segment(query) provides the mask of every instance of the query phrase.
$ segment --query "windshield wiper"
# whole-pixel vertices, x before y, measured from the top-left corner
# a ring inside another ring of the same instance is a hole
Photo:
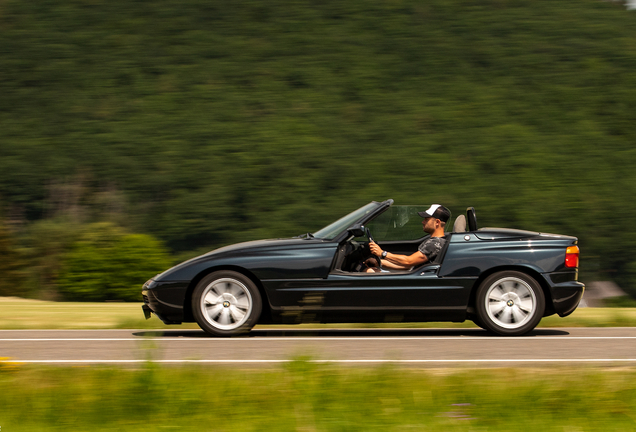
[[[307,234],[303,234],[293,237],[296,238],[303,238],[307,239],[311,238],[315,238],[313,234],[311,233],[305,233]]]

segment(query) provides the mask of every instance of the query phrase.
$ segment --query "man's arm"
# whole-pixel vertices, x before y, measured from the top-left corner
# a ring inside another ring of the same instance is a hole
[[[395,264],[387,260],[381,260],[381,264],[383,269],[405,270],[409,270],[411,267],[402,266],[397,264]]]
[[[418,251],[411,255],[404,255],[389,253],[383,258],[382,263],[384,267],[384,261],[387,261],[392,264],[398,265],[399,267],[386,267],[389,268],[408,269],[408,268],[428,262],[428,258],[422,252]],[[375,242],[370,242],[369,245],[372,253],[380,257],[383,251]]]

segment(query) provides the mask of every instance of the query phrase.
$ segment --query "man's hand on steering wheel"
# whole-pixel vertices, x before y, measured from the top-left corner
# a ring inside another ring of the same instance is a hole
[[[381,256],[383,251],[377,243],[373,240],[372,236],[369,235],[369,246],[371,253],[379,257]],[[368,234],[371,234],[368,232],[367,230]]]
[[[368,227],[364,228],[369,241],[369,246],[372,254],[377,255],[375,256],[380,256],[382,252],[382,249],[376,244],[372,235]]]

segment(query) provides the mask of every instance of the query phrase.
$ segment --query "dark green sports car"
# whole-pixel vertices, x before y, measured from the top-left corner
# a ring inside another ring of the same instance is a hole
[[[383,250],[398,254],[412,255],[426,238],[418,212],[428,206],[393,206],[393,199],[382,202],[371,202],[318,231],[291,238],[255,241],[224,247],[182,263],[150,279],[143,285],[144,311],[148,319],[153,312],[166,324],[197,322],[204,331],[217,336],[230,336],[248,332],[254,325],[271,323],[416,322],[436,321],[459,322],[471,320],[483,328],[501,335],[521,335],[534,329],[542,317],[556,314],[564,318],[574,311],[583,295],[585,285],[578,281],[579,251],[575,237],[504,228],[478,228],[475,211],[472,207],[455,219],[441,253],[431,262],[406,270],[368,273],[361,270],[370,257],[369,239],[373,238]]]

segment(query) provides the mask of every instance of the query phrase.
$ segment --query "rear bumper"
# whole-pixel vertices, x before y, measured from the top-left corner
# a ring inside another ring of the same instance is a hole
[[[552,285],[550,288],[554,310],[560,317],[564,317],[570,315],[577,307],[583,296],[585,286],[583,283],[576,281],[569,281]]]

